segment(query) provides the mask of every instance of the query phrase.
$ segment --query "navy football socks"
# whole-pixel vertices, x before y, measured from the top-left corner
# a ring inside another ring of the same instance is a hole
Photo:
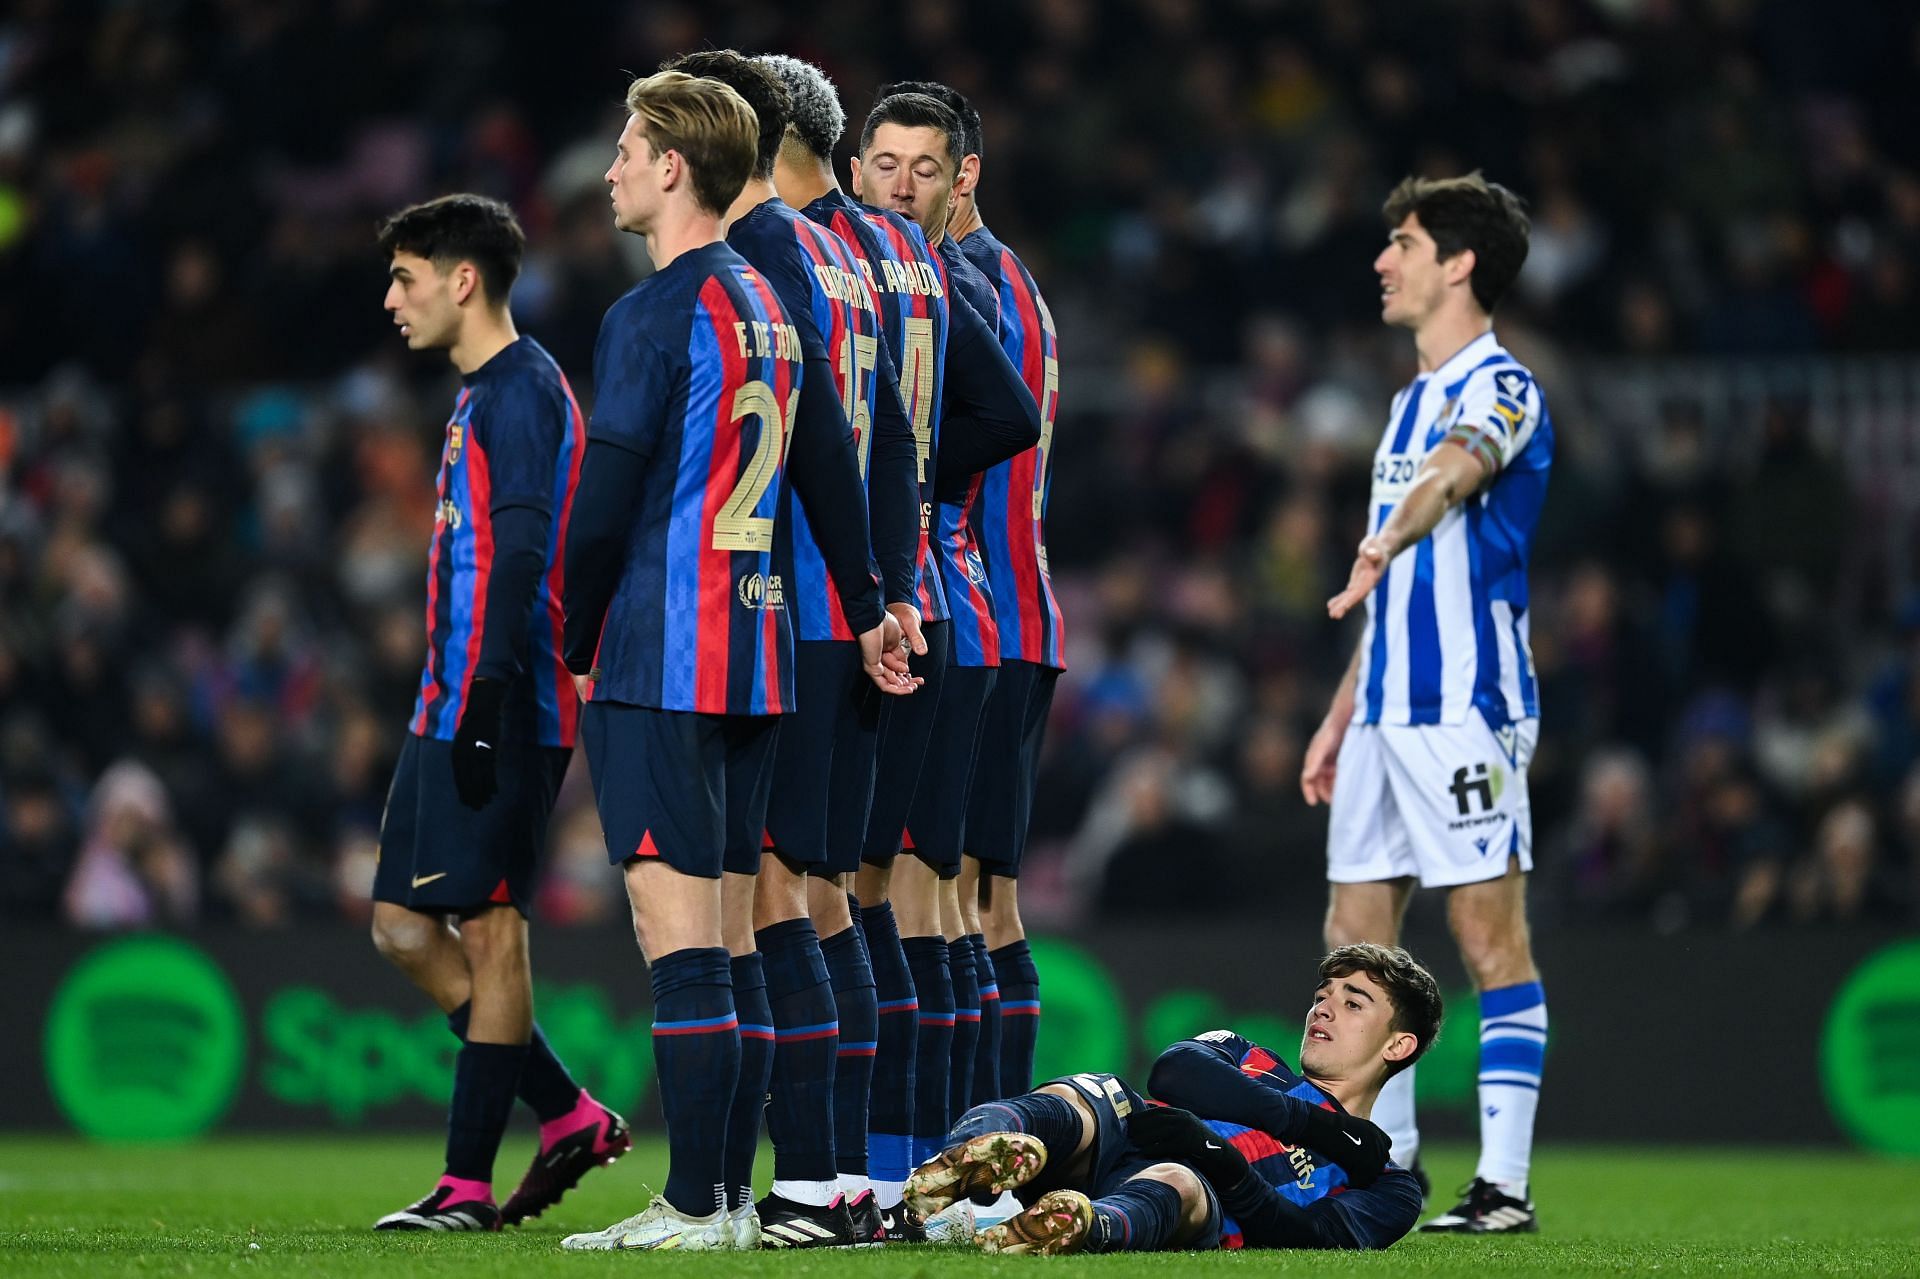
[[[948,1127],[949,1088],[955,1009],[947,943],[942,936],[904,938],[902,943],[918,1000],[912,1135],[913,1140],[912,1165],[916,1167],[941,1150]]]
[[[494,1161],[514,1104],[519,1077],[528,1052],[525,1045],[466,1042],[458,1052],[449,1117],[445,1172],[450,1176],[474,1182],[491,1183]]]
[[[1170,1245],[1178,1230],[1181,1218],[1180,1195],[1173,1186],[1151,1179],[1137,1178],[1122,1184],[1115,1192],[1093,1201],[1093,1223],[1085,1245],[1086,1252],[1153,1251]]]
[[[779,1181],[832,1182],[838,1178],[834,1150],[833,1090],[839,1031],[835,1004],[826,965],[812,921],[803,917],[758,930],[755,937],[763,958],[776,1038],[767,1126],[774,1146],[774,1176]]]
[[[1027,940],[1022,939],[990,952],[1000,993],[1001,1025],[1000,1091],[1003,1097],[1018,1097],[1034,1087],[1034,1065],[1041,1010],[1039,980]]]
[[[833,1094],[834,1141],[837,1170],[843,1177],[868,1175],[868,1116],[878,1037],[876,983],[858,923],[820,942],[829,973],[840,1030],[835,1067]]]
[[[1067,1159],[1075,1152],[1084,1133],[1084,1123],[1080,1114],[1066,1098],[1044,1093],[1031,1093],[1018,1097],[1005,1099],[974,1107],[959,1118],[945,1140],[943,1148],[957,1145],[979,1135],[998,1132],[1025,1132],[1038,1138],[1047,1146],[1050,1162]]]
[[[983,934],[972,934],[968,938],[973,954],[975,971],[980,993],[980,1030],[970,1094],[966,1105],[976,1105],[998,1099],[1002,1094],[999,1081],[1002,1045],[999,989]],[[959,1114],[967,1107],[957,1106],[954,1113]]]
[[[979,983],[976,975],[974,955],[969,938],[963,937],[949,942],[949,965],[955,1000],[955,1022],[950,1064],[948,1118],[960,1115],[971,1105],[976,1053],[980,1042],[981,1016]]]
[[[517,1096],[529,1106],[543,1123],[566,1116],[578,1104],[581,1087],[570,1075],[553,1051],[537,1022],[533,1026],[526,1059],[520,1074]],[[466,1042],[471,1006],[470,1000],[446,1015],[449,1028],[456,1037]]]
[[[698,1218],[726,1209],[725,1160],[729,1119],[741,1070],[741,1040],[731,984],[731,962],[725,947],[683,949],[660,957],[651,964],[654,1011],[652,1038],[660,1098],[668,1132],[670,1166],[662,1196],[680,1213]]]
[[[729,1113],[723,1172],[730,1210],[753,1202],[753,1171],[774,1060],[775,1030],[769,1005],[761,955],[756,952],[731,958],[730,964],[741,1039],[741,1068]]]
[[[870,1099],[869,1175],[875,1183],[903,1183],[917,1165],[912,1158],[913,1105],[916,1091],[917,995],[890,902],[861,907],[860,920],[876,985],[876,1045]]]

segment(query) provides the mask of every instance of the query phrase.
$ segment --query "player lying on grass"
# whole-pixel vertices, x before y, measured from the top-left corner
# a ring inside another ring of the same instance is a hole
[[[1322,960],[1294,1072],[1278,1055],[1226,1030],[1178,1042],[1160,1055],[1148,1080],[1153,1104],[1113,1074],[1081,1074],[1050,1082],[1031,1094],[975,1107],[953,1127],[943,1153],[918,1168],[908,1183],[907,1204],[926,1217],[966,1198],[1014,1191],[1027,1210],[978,1235],[985,1251],[1034,1254],[1256,1247],[1379,1249],[1392,1244],[1413,1228],[1423,1201],[1413,1175],[1390,1162],[1388,1136],[1367,1118],[1386,1079],[1411,1065],[1437,1036],[1443,1009],[1434,977],[1403,949],[1361,943],[1337,948]]]

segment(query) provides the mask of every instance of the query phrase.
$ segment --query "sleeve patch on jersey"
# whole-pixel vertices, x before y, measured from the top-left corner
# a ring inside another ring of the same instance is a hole
[[[1513,400],[1518,400],[1523,397],[1530,380],[1526,373],[1516,370],[1509,370],[1495,375],[1495,382],[1501,393]]]
[[[1472,455],[1481,461],[1490,475],[1498,473],[1502,465],[1501,450],[1499,444],[1483,426],[1463,423],[1453,428],[1442,443],[1452,443],[1464,448]]]
[[[1525,417],[1525,411],[1518,403],[1504,396],[1496,397],[1492,412],[1500,419],[1504,420],[1510,429],[1517,429]]]

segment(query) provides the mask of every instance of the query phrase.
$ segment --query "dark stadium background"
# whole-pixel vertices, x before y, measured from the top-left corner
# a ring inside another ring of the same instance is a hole
[[[1547,388],[1560,442],[1533,578],[1545,728],[1533,775],[1537,864],[1532,907],[1555,997],[1556,1072],[1612,1025],[1574,994],[1635,972],[1610,1018],[1685,1005],[1661,984],[1705,964],[1726,1018],[1773,1017],[1790,1082],[1816,1088],[1818,1017],[1854,963],[1915,926],[1920,896],[1920,98],[1920,10],[1897,4],[1779,0],[1223,0],[712,4],[19,1],[0,17],[0,890],[13,1026],[37,1027],[64,966],[112,931],[175,929],[228,961],[353,973],[354,998],[420,1012],[363,939],[377,820],[418,672],[434,459],[455,379],[442,358],[407,354],[383,315],[374,221],[402,202],[461,188],[510,200],[532,239],[514,310],[588,396],[592,340],[602,311],[646,269],[641,245],[611,229],[602,184],[627,74],[704,44],[789,52],[823,64],[857,124],[882,81],[934,75],[972,95],[985,117],[984,215],[1032,267],[1059,323],[1063,372],[1049,543],[1070,637],[1022,896],[1030,923],[1101,955],[1203,932],[1225,955],[1307,957],[1317,944],[1325,817],[1299,798],[1300,755],[1357,633],[1323,614],[1351,561],[1383,407],[1412,370],[1411,342],[1377,324],[1378,204],[1400,175],[1483,169],[1530,200],[1533,250],[1499,332]],[[623,967],[621,1001],[643,988],[580,768],[558,814],[536,916],[536,949],[586,954],[578,929]],[[1298,996],[1254,974],[1221,985],[1286,1020]],[[6,1124],[59,1124],[45,1088],[9,1101]],[[1571,1090],[1548,1090],[1542,1135],[1577,1130]],[[1413,934],[1460,986],[1430,902]],[[1153,978],[1115,965],[1124,1009]]]

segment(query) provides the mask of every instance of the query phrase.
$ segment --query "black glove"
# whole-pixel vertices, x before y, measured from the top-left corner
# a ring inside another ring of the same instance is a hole
[[[1369,1121],[1345,1113],[1314,1107],[1300,1126],[1303,1130],[1294,1144],[1301,1144],[1346,1171],[1349,1184],[1357,1188],[1366,1188],[1379,1178],[1390,1156],[1392,1140],[1382,1129]]]
[[[1133,1143],[1144,1155],[1187,1165],[1221,1191],[1239,1184],[1252,1170],[1248,1161],[1227,1139],[1216,1133],[1192,1112],[1174,1107],[1154,1106],[1136,1112],[1128,1118],[1128,1132]]]
[[[475,810],[483,809],[498,792],[496,757],[500,742],[506,684],[499,680],[476,678],[469,684],[466,705],[457,727],[452,749],[452,765],[456,789],[463,803]]]

